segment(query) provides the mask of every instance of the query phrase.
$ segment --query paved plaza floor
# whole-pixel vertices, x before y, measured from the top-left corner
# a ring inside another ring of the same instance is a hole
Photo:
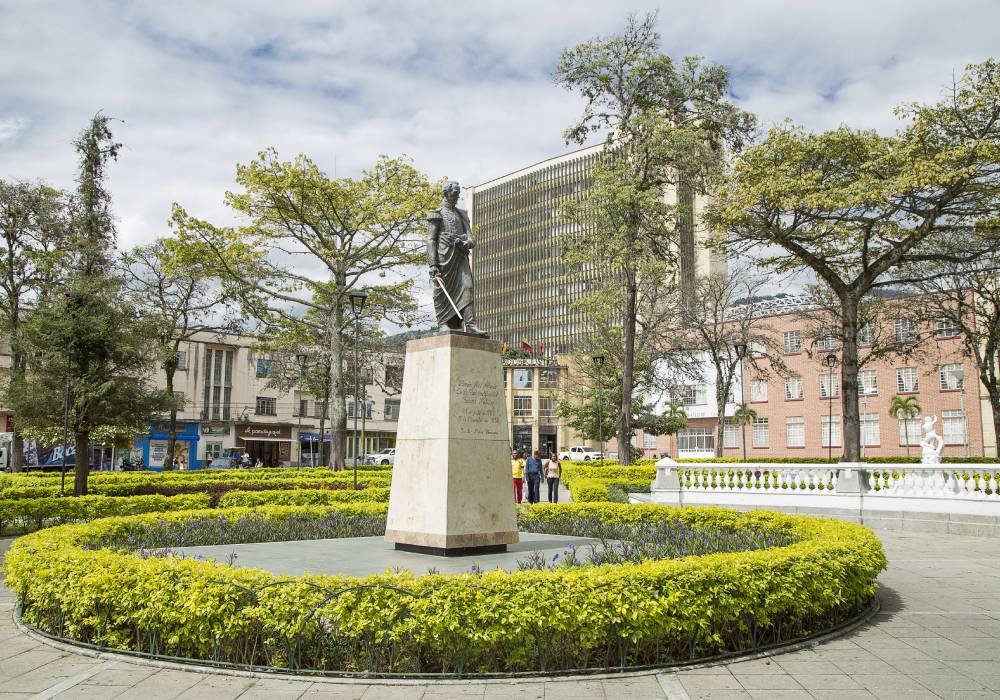
[[[519,543],[508,545],[506,553],[469,555],[457,557],[444,557],[397,550],[381,536],[205,546],[181,547],[171,550],[185,556],[210,559],[240,567],[259,568],[281,575],[296,576],[307,573],[364,576],[383,573],[387,570],[407,570],[416,575],[422,575],[432,569],[440,573],[467,573],[475,567],[484,572],[495,569],[514,570],[532,554],[542,555],[548,563],[571,547],[580,549],[581,555],[600,545],[599,540],[573,536],[521,533]]]
[[[156,668],[125,661],[93,658],[52,648],[21,633],[13,623],[13,598],[10,590],[0,585],[0,700],[39,698],[139,698],[272,699],[277,700],[307,698],[352,699],[545,698],[630,700],[720,698],[922,700],[926,698],[1000,698],[1000,538],[983,538],[945,534],[891,533],[880,533],[891,564],[881,578],[882,612],[862,627],[838,639],[802,650],[736,663],[715,665],[686,671],[603,679],[391,685],[242,678]],[[0,540],[0,554],[9,546],[10,540]]]

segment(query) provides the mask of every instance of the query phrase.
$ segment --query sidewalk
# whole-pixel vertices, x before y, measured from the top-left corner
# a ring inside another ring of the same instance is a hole
[[[0,700],[38,698],[121,698],[290,699],[306,698],[355,699],[546,698],[619,700],[756,698],[780,700],[792,698],[914,700],[929,698],[1000,698],[1000,538],[890,533],[882,534],[891,567],[881,578],[882,611],[871,622],[842,638],[811,648],[758,660],[712,666],[690,671],[606,680],[549,680],[537,682],[474,682],[396,686],[287,680],[258,680],[153,668],[127,662],[104,661],[53,649],[20,633],[14,626],[12,592],[0,585]],[[10,539],[0,541],[0,553],[9,546]]]

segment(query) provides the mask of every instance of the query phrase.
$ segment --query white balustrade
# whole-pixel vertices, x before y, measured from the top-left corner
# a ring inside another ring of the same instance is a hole
[[[652,489],[654,501],[667,503],[737,505],[786,505],[798,507],[877,508],[896,511],[951,512],[1000,516],[1000,464],[921,464],[917,463],[873,464],[741,463],[674,463],[664,459],[658,466],[658,475]]]

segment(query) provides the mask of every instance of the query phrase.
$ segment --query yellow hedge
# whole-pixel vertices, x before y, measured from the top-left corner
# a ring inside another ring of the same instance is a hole
[[[512,672],[670,663],[729,650],[751,648],[819,629],[852,616],[874,596],[876,575],[887,565],[880,543],[867,528],[845,522],[765,512],[739,513],[722,509],[586,503],[529,506],[518,510],[523,525],[563,520],[570,515],[616,523],[652,523],[673,518],[688,527],[763,528],[790,534],[796,543],[771,549],[629,564],[505,572],[417,575],[389,572],[360,579],[335,575],[292,578],[191,559],[151,558],[101,548],[101,544],[132,528],[193,522],[199,517],[225,517],[234,524],[251,517],[340,519],[385,515],[386,504],[345,504],[301,507],[275,506],[114,518],[48,529],[16,540],[6,558],[7,584],[14,589],[24,621],[50,632],[100,645],[175,656],[288,667],[322,668],[345,672]]]

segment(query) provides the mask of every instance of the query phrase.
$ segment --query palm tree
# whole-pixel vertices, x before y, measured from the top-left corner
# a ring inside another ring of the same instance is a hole
[[[743,461],[746,462],[747,458],[746,449],[746,434],[745,427],[752,424],[758,417],[756,411],[745,404],[740,404],[733,413],[733,420],[736,425],[742,426]]]
[[[920,415],[921,409],[917,397],[913,396],[902,397],[898,395],[894,395],[891,399],[889,410],[889,414],[899,420],[904,420],[904,437],[906,449],[906,455],[909,456],[908,420],[915,418]]]
[[[687,414],[682,404],[675,402],[670,402],[667,406],[662,416],[663,426],[665,431],[664,434],[668,436],[676,434],[687,426]]]

